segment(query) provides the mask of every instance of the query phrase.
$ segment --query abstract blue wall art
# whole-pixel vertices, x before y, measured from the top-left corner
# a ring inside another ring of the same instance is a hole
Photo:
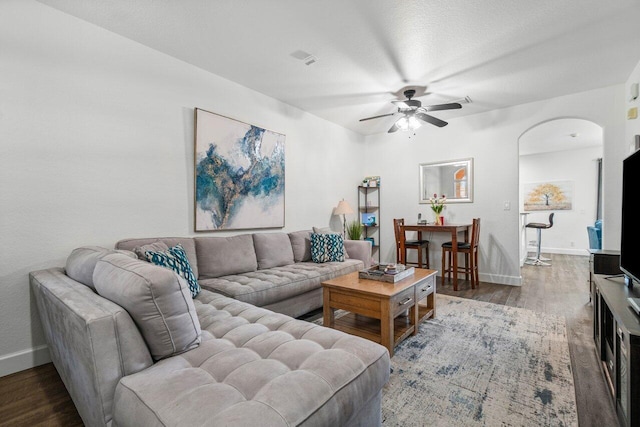
[[[271,228],[284,228],[285,151],[285,135],[196,108],[195,117],[195,231]]]

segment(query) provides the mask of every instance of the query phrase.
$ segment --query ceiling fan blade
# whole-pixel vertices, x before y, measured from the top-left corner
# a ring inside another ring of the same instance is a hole
[[[397,113],[395,112],[393,113],[392,113],[380,115],[370,117],[361,119],[358,121],[364,121],[378,118],[395,115]]]
[[[444,121],[429,115],[419,112],[415,114],[415,117],[424,121],[430,123],[439,127],[443,127],[447,125],[448,123]]]
[[[398,125],[398,121],[396,121],[392,127],[388,130],[388,133],[392,133],[397,131],[401,128]]]
[[[421,101],[417,100],[409,99],[401,101],[391,101],[393,104],[400,108],[412,108],[414,107],[419,108],[421,105]]]
[[[449,103],[447,104],[443,104],[427,106],[423,107],[424,110],[428,112],[431,111],[447,110],[454,109],[458,109],[462,108],[462,105],[458,103]]]

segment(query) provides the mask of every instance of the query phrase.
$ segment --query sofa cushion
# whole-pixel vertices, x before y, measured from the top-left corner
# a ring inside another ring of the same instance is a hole
[[[232,274],[256,271],[258,267],[252,236],[251,234],[245,234],[228,237],[199,237],[195,238],[199,269],[199,277],[219,277]]]
[[[164,243],[168,247],[172,247],[180,243],[185,250],[185,251],[189,260],[192,270],[197,279],[199,276],[198,261],[197,259],[195,242],[193,238],[185,237],[157,237],[155,238],[142,238],[124,239],[117,242],[115,247],[118,249],[124,249],[132,251],[137,247],[160,242]]]
[[[171,270],[120,254],[111,254],[100,259],[96,265],[93,279],[98,293],[127,310],[140,330],[150,350],[152,357],[156,360],[175,355],[198,346],[201,339],[201,329],[186,281]]]
[[[313,262],[319,263],[330,262],[343,262],[345,259],[344,243],[342,235],[333,233],[328,234],[312,233],[311,236],[311,254]]]
[[[121,379],[115,394],[114,424],[119,426],[138,425],[213,425],[244,425],[248,426],[345,425],[373,398],[378,395],[389,377],[389,355],[385,348],[368,340],[262,309],[204,290],[194,301],[203,329],[203,342],[198,348],[163,361],[146,370]]]
[[[269,305],[320,288],[322,281],[363,269],[364,265],[361,260],[351,259],[344,262],[331,262],[319,264],[311,262],[304,262],[263,270],[225,276],[217,278],[200,278],[199,283],[202,288],[259,306]]]
[[[267,269],[292,264],[294,263],[294,256],[290,239],[288,235],[284,233],[254,233],[253,240],[258,267],[258,269]]]
[[[182,277],[186,280],[192,297],[195,297],[200,291],[200,287],[191,267],[185,252],[182,246],[179,244],[164,251],[152,250],[145,250],[146,260],[151,263],[171,270]]]
[[[311,261],[310,240],[311,230],[303,230],[289,233],[289,237],[291,244],[294,256],[294,262]]]
[[[71,278],[89,287],[95,291],[93,279],[93,275],[96,264],[98,260],[107,255],[114,253],[120,253],[132,258],[137,256],[129,250],[115,250],[97,246],[83,246],[73,250],[66,261],[65,273]]]

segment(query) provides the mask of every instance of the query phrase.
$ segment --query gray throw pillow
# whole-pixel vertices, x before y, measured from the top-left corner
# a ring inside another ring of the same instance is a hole
[[[259,269],[266,269],[293,264],[294,258],[291,242],[288,235],[284,233],[256,233],[252,235]]]
[[[110,254],[97,261],[93,279],[98,293],[127,310],[140,330],[154,359],[158,360],[184,352],[198,346],[201,340],[201,329],[192,298],[186,281],[171,270],[120,254]]]
[[[137,256],[140,260],[147,261],[146,251],[159,252],[164,252],[169,249],[168,245],[163,242],[159,240],[149,244],[138,246],[133,249]]]
[[[136,255],[132,252],[127,250],[117,250],[96,246],[83,246],[73,250],[66,261],[65,272],[67,276],[89,287],[95,291],[93,279],[93,275],[96,264],[101,258],[109,254],[119,253],[135,259]]]
[[[330,227],[315,227],[314,225],[313,230],[313,232],[319,234],[339,234],[331,229]]]
[[[294,262],[303,262],[310,261],[311,259],[310,241],[311,231],[309,230],[303,230],[305,231],[290,232],[289,235],[294,257]]]

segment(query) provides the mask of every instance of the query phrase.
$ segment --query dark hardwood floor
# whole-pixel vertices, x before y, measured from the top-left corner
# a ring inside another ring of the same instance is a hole
[[[524,284],[520,287],[483,283],[473,291],[468,282],[459,283],[459,291],[453,292],[451,285],[438,285],[439,293],[528,309],[539,312],[565,316],[576,392],[580,427],[597,426],[617,426],[614,408],[599,367],[592,338],[592,319],[588,280],[588,257],[561,255],[551,255],[552,267],[525,266],[522,270]],[[0,378],[0,426],[80,426],[82,423],[65,388],[52,364],[42,366]]]

